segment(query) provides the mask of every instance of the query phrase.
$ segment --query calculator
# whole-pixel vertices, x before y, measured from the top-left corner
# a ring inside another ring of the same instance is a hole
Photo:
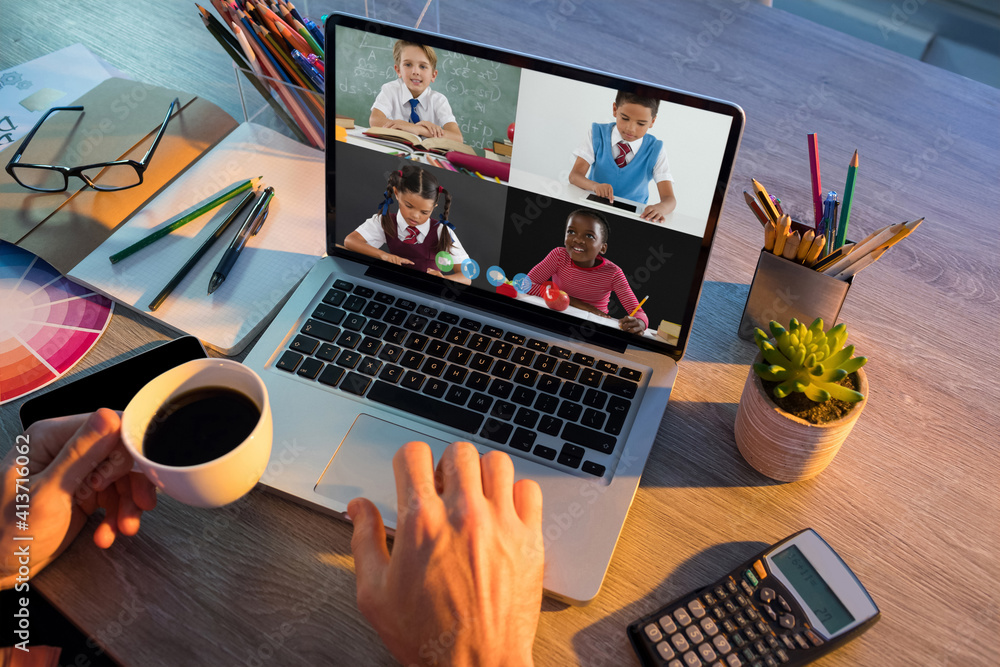
[[[769,667],[805,665],[837,648],[865,631],[879,619],[880,611],[855,575],[833,549],[813,529],[805,529],[776,543],[714,583],[680,598],[627,626],[627,634],[643,666],[668,667]]]

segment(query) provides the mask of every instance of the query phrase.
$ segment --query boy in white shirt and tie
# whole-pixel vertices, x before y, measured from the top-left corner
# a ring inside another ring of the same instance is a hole
[[[372,107],[369,122],[370,127],[383,127],[405,131],[424,137],[443,137],[462,142],[463,137],[447,99],[442,93],[431,90],[430,85],[437,77],[437,56],[432,48],[415,43],[399,40],[393,46],[394,68],[398,78],[383,85]]]

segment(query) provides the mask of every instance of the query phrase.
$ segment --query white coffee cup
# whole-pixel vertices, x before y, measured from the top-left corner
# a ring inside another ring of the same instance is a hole
[[[233,502],[250,491],[263,475],[269,460],[273,436],[271,411],[266,387],[260,377],[252,370],[233,360],[205,358],[187,362],[163,373],[145,385],[131,400],[123,413],[121,431],[123,442],[135,461],[136,468],[166,494],[183,503],[198,507],[218,507]],[[237,391],[250,398],[260,411],[260,417],[250,434],[235,448],[219,457],[201,464],[186,466],[165,465],[151,460],[143,454],[143,441],[148,427],[160,408],[174,398],[198,388],[221,387]]]

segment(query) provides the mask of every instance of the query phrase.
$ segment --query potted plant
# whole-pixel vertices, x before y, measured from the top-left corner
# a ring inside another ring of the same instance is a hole
[[[858,419],[867,401],[868,383],[862,367],[867,361],[866,357],[853,357],[854,346],[843,347],[848,335],[845,324],[840,324],[825,333],[822,319],[817,318],[808,328],[793,318],[787,330],[774,320],[770,322],[771,338],[759,328],[755,333],[755,341],[760,351],[749,374],[739,403],[735,427],[735,438],[740,452],[752,467],[771,478],[783,481],[797,481],[813,477],[824,469],[835,455]]]

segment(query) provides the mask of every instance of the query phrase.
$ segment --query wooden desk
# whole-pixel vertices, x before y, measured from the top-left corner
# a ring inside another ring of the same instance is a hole
[[[602,592],[588,608],[567,608],[546,600],[534,649],[538,665],[634,665],[623,629],[628,622],[717,575],[764,545],[807,525],[817,528],[854,568],[882,610],[883,620],[862,637],[817,665],[993,665],[998,663],[998,479],[1000,291],[996,205],[1000,198],[1000,91],[833,32],[776,10],[738,1],[618,3],[542,0],[513,3],[442,2],[441,31],[571,62],[577,62],[735,101],[746,110],[748,121],[687,356]],[[89,530],[33,584],[125,665],[388,665],[391,659],[355,607],[349,526],[265,493],[255,492],[231,506],[212,512],[183,507],[164,497],[136,538],[121,540],[105,553],[93,548]],[[762,232],[742,202],[741,192],[757,176],[794,211],[809,211],[806,133],[819,132],[827,187],[842,184],[853,149],[860,149],[861,165],[852,218],[852,230],[926,216],[927,224],[856,280],[842,312],[859,352],[869,357],[870,404],[831,468],[809,482],[777,485],[744,464],[732,440],[736,406],[754,348],[735,336]],[[233,80],[229,64],[188,3],[106,3],[51,0],[45,4],[4,2],[3,68],[78,41],[140,79],[205,95],[237,115],[239,107],[220,98],[219,84]],[[123,310],[78,374],[166,335]],[[18,401],[0,409],[4,452],[14,439]]]

